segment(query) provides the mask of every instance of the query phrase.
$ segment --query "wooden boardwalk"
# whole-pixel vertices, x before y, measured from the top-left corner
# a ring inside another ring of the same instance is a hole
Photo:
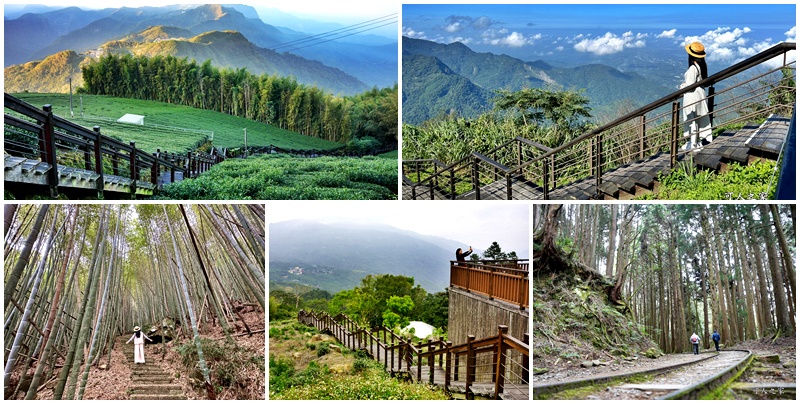
[[[790,119],[779,116],[772,116],[759,126],[747,125],[737,131],[727,131],[720,134],[707,146],[678,154],[677,162],[690,161],[698,170],[725,171],[728,165],[735,163],[746,165],[759,160],[777,160],[788,131]],[[551,200],[631,199],[652,193],[660,175],[668,175],[671,171],[670,153],[662,152],[644,159],[604,172],[598,188],[596,177],[589,177],[552,189],[548,195]],[[512,200],[534,200],[543,199],[544,195],[541,187],[520,177],[512,178]],[[480,192],[480,200],[507,200],[506,182],[504,179],[481,187]],[[417,199],[430,199],[430,186],[420,186],[415,191]],[[472,190],[455,197],[459,200],[476,200],[476,192]],[[403,199],[412,199],[411,186],[403,185]],[[434,199],[447,199],[446,195],[439,190],[434,190]]]
[[[495,383],[482,381],[491,379],[492,374],[481,373],[476,375],[474,371],[471,376],[465,375],[468,365],[475,369],[474,355],[471,363],[464,355],[466,351],[463,346],[451,347],[456,351],[461,350],[461,366],[458,365],[458,354],[451,353],[452,361],[449,372],[441,365],[447,365],[445,358],[447,349],[437,348],[441,343],[430,343],[426,348],[424,343],[418,347],[419,353],[415,355],[409,342],[396,336],[385,342],[379,339],[380,330],[374,334],[364,329],[358,328],[350,319],[340,315],[334,318],[324,314],[319,317],[301,311],[298,317],[299,322],[317,327],[321,331],[330,333],[341,343],[352,350],[364,350],[375,360],[384,365],[385,370],[394,376],[407,378],[416,382],[433,384],[447,390],[455,398],[472,398],[476,397],[491,398],[495,397]],[[499,399],[527,400],[530,396],[528,383],[503,382]],[[483,347],[483,353],[487,358],[491,357],[491,353]],[[468,389],[466,379],[472,377]],[[437,352],[436,355],[424,355],[428,352]],[[507,369],[503,360],[502,369]],[[485,339],[482,344],[486,346]],[[423,347],[428,350],[423,352]]]

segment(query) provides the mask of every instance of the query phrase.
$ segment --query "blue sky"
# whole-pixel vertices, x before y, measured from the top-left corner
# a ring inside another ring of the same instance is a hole
[[[424,5],[412,4],[403,6],[402,33],[406,36],[443,43],[462,42],[477,51],[508,54],[525,60],[539,59],[566,53],[592,57],[629,54],[637,51],[659,49],[682,49],[683,44],[698,40],[706,44],[709,61],[732,62],[743,59],[779,42],[788,40],[796,41],[796,8],[795,4],[747,5],[598,5],[576,4],[548,5]]]

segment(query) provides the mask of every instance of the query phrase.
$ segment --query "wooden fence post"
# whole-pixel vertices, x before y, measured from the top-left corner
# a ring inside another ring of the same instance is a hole
[[[521,381],[525,384],[529,384],[529,355],[523,355],[522,360],[522,371],[521,376],[523,380]],[[529,333],[525,333],[523,336],[523,342],[527,345],[529,345]]]
[[[131,150],[129,162],[131,183],[130,192],[132,200],[136,198],[136,182],[138,178],[138,168],[136,162],[136,156],[137,152],[134,141],[130,141]]]
[[[470,400],[474,399],[474,395],[471,391],[471,387],[474,382],[475,378],[475,369],[476,361],[475,354],[473,346],[473,341],[477,338],[473,335],[468,335],[467,350],[466,376],[465,383],[466,398]]]
[[[157,149],[157,152],[152,154],[154,158],[153,165],[151,168],[151,183],[158,186],[158,181],[160,174],[160,168],[158,160],[160,159],[161,153],[160,149]]]
[[[102,199],[104,190],[104,174],[102,154],[102,136],[100,130],[100,126],[94,126],[93,129],[96,137],[94,141],[94,150],[95,168],[95,172],[99,175],[96,186],[98,194],[98,198]]]
[[[40,156],[43,162],[51,165],[51,169],[47,173],[47,181],[51,198],[56,199],[58,195],[58,166],[55,143],[53,115],[51,104],[45,104],[42,109],[45,114],[45,122],[43,122],[42,131],[40,138]]]
[[[448,391],[452,369],[451,367],[452,361],[452,353],[451,349],[452,345],[452,342],[446,340],[445,345],[446,349],[445,356],[445,367],[444,365],[445,374],[444,391]]]
[[[505,325],[499,325],[498,330],[497,349],[495,355],[495,367],[493,370],[494,375],[493,376],[495,383],[495,389],[494,398],[495,400],[499,399],[499,395],[503,393],[505,371],[506,367],[506,352],[505,343],[503,338],[509,327]]]

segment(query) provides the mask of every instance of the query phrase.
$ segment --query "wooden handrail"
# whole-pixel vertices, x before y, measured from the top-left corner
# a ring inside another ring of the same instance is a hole
[[[451,261],[450,280],[450,286],[487,296],[491,300],[497,299],[518,305],[520,309],[528,308],[528,275],[527,264],[523,269],[519,269],[496,265],[491,265],[473,261]]]
[[[134,142],[126,143],[102,134],[98,125],[91,130],[52,114],[52,108],[48,105],[39,109],[4,92],[4,107],[36,121],[37,124],[4,113],[4,124],[38,134],[41,159],[54,167],[49,173],[48,183],[53,197],[57,196],[58,176],[56,151],[58,147],[57,140],[60,144],[76,146],[84,152],[84,168],[99,174],[98,192],[103,193],[103,155],[111,156],[114,175],[119,175],[119,157],[126,157],[130,173],[132,195],[138,182],[142,180],[140,170],[150,170],[150,181],[157,181],[161,166],[170,171],[171,180],[174,181],[176,171],[185,173],[185,177],[204,172],[213,165],[223,160],[225,156],[188,152],[185,157],[159,150],[155,153],[151,153],[137,149]],[[90,163],[91,158],[95,159],[94,168]]]
[[[357,334],[365,335],[370,342],[369,348],[374,340],[380,348],[375,350],[375,358],[379,363],[381,359],[381,347],[383,347],[384,368],[394,372],[396,363],[401,367],[405,360],[405,371],[409,372],[415,381],[421,382],[423,359],[428,358],[429,375],[427,383],[433,384],[435,371],[435,358],[439,355],[439,364],[444,372],[444,386],[447,390],[453,381],[457,381],[459,363],[462,356],[466,364],[466,377],[467,399],[475,398],[469,388],[476,381],[477,371],[476,359],[479,354],[492,353],[491,371],[480,374],[489,376],[494,384],[494,399],[499,398],[507,379],[505,375],[508,364],[506,351],[512,350],[522,355],[522,363],[518,364],[522,369],[522,375],[528,375],[527,365],[529,356],[529,345],[507,334],[508,327],[504,325],[498,326],[498,335],[477,339],[470,335],[466,343],[454,345],[449,341],[428,341],[417,346],[402,338],[386,327],[379,327],[370,331],[359,327],[345,315],[339,315],[332,317],[326,313],[307,312],[300,310],[297,318],[300,323],[313,326],[321,331],[330,330],[338,340],[351,349],[365,349],[372,352],[363,342],[356,345],[355,340],[347,337]],[[381,342],[380,331],[384,332],[384,341],[387,330],[394,341],[390,344]],[[356,327],[359,331],[347,332],[347,327]],[[394,360],[394,351],[398,351],[399,363]],[[414,362],[416,374],[410,370]],[[391,354],[391,367],[387,360]],[[523,378],[522,383],[528,384],[528,380]],[[395,335],[399,340],[394,343]],[[441,348],[433,349],[434,345]]]

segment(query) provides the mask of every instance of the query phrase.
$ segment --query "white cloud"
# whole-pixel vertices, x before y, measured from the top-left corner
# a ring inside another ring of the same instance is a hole
[[[507,36],[500,38],[496,38],[489,41],[490,44],[495,45],[513,47],[521,47],[525,45],[534,43],[532,38],[527,38],[523,35],[517,32],[513,32]]]
[[[793,26],[790,30],[784,33],[784,36],[785,34],[787,38],[786,41],[789,42],[796,42],[796,26]]]
[[[658,38],[674,38],[677,31],[677,29],[672,29],[670,30],[666,30],[656,36]]]
[[[451,33],[460,31],[463,27],[462,23],[458,22],[454,22],[452,23],[447,25],[443,28],[448,32],[452,32]]]
[[[723,27],[718,27],[716,30],[709,31],[702,35],[696,36],[687,36],[684,40],[683,45],[693,42],[700,42],[704,45],[707,56],[707,60],[711,62],[730,63],[734,63],[756,54],[774,45],[772,38],[768,38],[761,41],[755,41],[747,36],[753,31],[748,27],[739,28]],[[795,34],[795,26],[784,34],[788,36]]]
[[[413,28],[409,27],[403,27],[402,30],[402,35],[410,38],[421,39],[428,39],[423,31],[415,31]]]
[[[630,30],[620,36],[608,32],[603,36],[592,39],[584,39],[578,42],[574,45],[574,49],[579,52],[588,52],[597,55],[608,55],[618,53],[627,48],[641,48],[646,46],[646,42],[641,38],[646,38],[648,34],[638,34],[634,35]],[[580,35],[575,39],[581,39]]]

